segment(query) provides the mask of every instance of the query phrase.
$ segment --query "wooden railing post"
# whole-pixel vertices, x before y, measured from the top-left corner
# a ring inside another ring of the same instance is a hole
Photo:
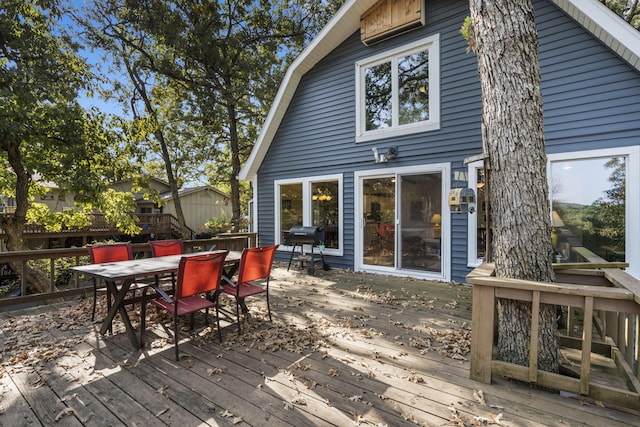
[[[492,376],[492,360],[494,329],[495,305],[495,292],[493,287],[473,285],[472,320],[471,356],[470,365],[470,377],[474,380],[489,384]]]

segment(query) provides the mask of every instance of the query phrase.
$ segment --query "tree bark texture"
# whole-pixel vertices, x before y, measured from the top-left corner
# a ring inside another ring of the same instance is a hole
[[[227,110],[229,122],[230,142],[232,169],[230,179],[232,210],[232,231],[235,232],[239,231],[239,224],[241,216],[240,195],[240,189],[238,177],[241,168],[240,151],[239,145],[238,122],[237,111],[233,102],[227,102]]]
[[[542,97],[540,87],[540,71],[538,61],[537,36],[532,6],[530,0],[470,0],[473,46],[478,58],[478,67],[483,99],[483,122],[485,127],[491,173],[489,177],[493,258],[497,276],[545,282],[553,282],[551,231],[543,121]],[[531,309],[530,303],[501,300],[498,305],[499,323],[499,354],[501,359],[526,366],[528,361]],[[558,372],[558,345],[554,306],[542,306],[540,318],[540,351],[538,357],[538,368],[546,371]]]

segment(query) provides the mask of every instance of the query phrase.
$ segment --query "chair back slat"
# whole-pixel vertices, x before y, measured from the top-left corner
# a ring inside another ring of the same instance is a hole
[[[241,283],[268,278],[271,272],[274,256],[278,245],[269,246],[243,249],[239,269],[239,273],[238,282]]]
[[[179,239],[174,240],[167,240],[149,241],[152,256],[155,257],[173,255],[184,254],[184,245],[183,240]]]
[[[225,259],[229,251],[225,251],[219,253],[186,257],[182,257],[179,264],[177,284],[176,283],[175,299],[179,299],[216,290],[220,283]]]
[[[131,243],[120,243],[101,245],[87,245],[86,247],[89,253],[90,261],[93,264],[97,264],[121,261],[133,259],[133,252]]]

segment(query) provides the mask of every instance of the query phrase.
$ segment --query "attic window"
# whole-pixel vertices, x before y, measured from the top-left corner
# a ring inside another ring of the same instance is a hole
[[[419,41],[356,63],[356,107],[357,111],[356,126],[356,141],[365,141],[438,129],[440,125],[439,102],[439,35],[435,35]]]
[[[361,41],[366,45],[370,45],[391,37],[403,32],[425,25],[425,15],[424,11],[423,0],[381,0],[362,15],[360,23],[361,31]]]

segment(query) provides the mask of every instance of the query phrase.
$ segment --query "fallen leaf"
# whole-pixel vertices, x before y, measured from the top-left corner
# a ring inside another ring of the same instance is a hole
[[[60,420],[64,417],[70,415],[72,415],[77,416],[77,415],[76,411],[72,408],[70,407],[68,407],[64,409],[55,417],[55,420],[56,422]]]

